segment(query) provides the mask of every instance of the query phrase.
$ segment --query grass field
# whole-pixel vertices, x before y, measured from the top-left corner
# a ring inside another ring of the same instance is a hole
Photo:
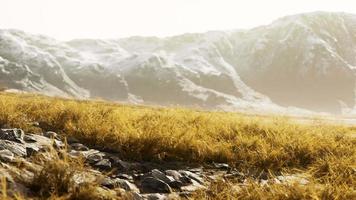
[[[119,152],[126,160],[146,160],[158,162],[169,161],[183,161],[189,163],[197,163],[226,162],[242,171],[268,172],[272,176],[282,173],[291,173],[296,172],[306,174],[311,177],[311,181],[306,185],[285,185],[273,184],[265,186],[252,182],[240,190],[236,190],[233,183],[224,183],[213,185],[207,190],[198,192],[193,198],[198,199],[347,199],[356,198],[355,188],[356,184],[356,127],[318,123],[302,124],[295,123],[286,117],[271,116],[267,117],[249,116],[235,113],[202,111],[179,108],[159,108],[116,104],[102,101],[79,101],[45,97],[37,95],[0,93],[0,125],[21,128],[27,131],[34,132],[49,130],[75,137],[88,146]],[[32,126],[32,122],[39,122],[41,128]]]

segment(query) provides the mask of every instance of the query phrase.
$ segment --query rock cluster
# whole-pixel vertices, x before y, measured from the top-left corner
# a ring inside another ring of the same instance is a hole
[[[88,147],[74,139],[70,138],[67,147],[62,139],[55,132],[48,132],[41,134],[24,133],[22,129],[0,129],[0,164],[4,169],[8,169],[12,173],[17,170],[11,165],[19,160],[40,170],[43,166],[39,166],[35,164],[31,163],[31,157],[36,154],[47,152],[51,150],[61,151],[66,150],[69,156],[73,158],[83,158],[86,165],[91,168],[87,173],[77,174],[73,177],[77,184],[94,181],[96,177],[101,176],[100,183],[102,188],[108,190],[119,189],[132,194],[133,199],[168,199],[180,197],[188,197],[193,192],[197,190],[206,188],[209,183],[218,177],[212,178],[211,174],[211,170],[205,170],[201,167],[191,167],[177,163],[171,168],[165,165],[159,165],[154,163],[144,162],[139,163],[135,162],[130,162],[120,159],[119,155],[111,152],[107,152],[94,149]],[[6,176],[8,181],[13,184],[13,189],[20,189],[22,192],[28,190],[24,185],[17,184],[9,174],[5,171],[0,176]],[[19,169],[18,174],[22,176],[26,176],[30,182],[33,177],[33,173],[26,171],[21,172]],[[215,167],[214,171],[226,170],[230,168],[225,164],[221,164]]]
[[[11,189],[23,193],[27,193],[30,189],[23,184],[15,181],[19,177],[26,182],[31,182],[34,177],[34,173],[29,170],[17,168],[19,161],[24,165],[35,170],[40,170],[46,165],[45,161],[42,165],[32,162],[33,155],[47,155],[46,159],[52,159],[46,152],[52,151],[61,152],[65,151],[67,155],[74,159],[78,158],[83,159],[87,170],[73,175],[73,180],[77,185],[86,184],[91,184],[94,182],[100,186],[100,190],[115,191],[120,190],[121,192],[130,194],[135,200],[143,200],[187,198],[195,191],[208,188],[211,183],[216,181],[233,180],[240,182],[242,186],[246,180],[246,175],[232,168],[227,163],[213,163],[212,165],[198,166],[192,166],[182,163],[168,163],[132,162],[121,160],[119,154],[111,152],[107,152],[87,147],[74,138],[69,138],[66,146],[65,140],[53,132],[48,132],[41,134],[35,134],[25,133],[20,129],[0,129],[0,177],[5,177]],[[271,181],[279,183],[296,183],[305,184],[309,181],[302,176],[287,175],[289,176],[279,176],[273,179],[268,179],[267,174],[259,174],[255,180],[262,184],[267,184]]]

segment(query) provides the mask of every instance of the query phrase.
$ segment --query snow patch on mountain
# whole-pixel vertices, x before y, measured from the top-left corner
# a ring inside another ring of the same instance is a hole
[[[102,98],[115,101],[125,101],[138,104],[148,104],[193,106],[212,109],[239,110],[263,112],[278,112],[311,113],[307,110],[315,112],[346,113],[354,113],[356,94],[356,15],[343,13],[316,12],[283,17],[268,25],[254,28],[250,30],[220,31],[213,31],[205,33],[192,33],[163,38],[153,37],[133,37],[114,40],[79,39],[63,42],[41,35],[34,35],[16,30],[0,30],[0,84],[12,89],[63,96],[72,96],[82,98]]]

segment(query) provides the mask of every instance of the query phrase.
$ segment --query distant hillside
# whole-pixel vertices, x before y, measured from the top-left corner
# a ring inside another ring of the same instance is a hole
[[[98,97],[110,100],[151,104],[193,106],[218,109],[281,112],[289,111],[300,112],[307,110],[319,112],[342,113],[352,112],[355,106],[356,30],[356,15],[341,13],[316,12],[284,17],[268,25],[255,28],[250,30],[222,31],[182,35],[164,38],[148,37],[134,37],[112,40],[79,39],[65,42],[61,42],[45,36],[28,34],[17,30],[0,30],[0,84],[12,89],[40,92],[51,95],[70,96],[79,98]]]

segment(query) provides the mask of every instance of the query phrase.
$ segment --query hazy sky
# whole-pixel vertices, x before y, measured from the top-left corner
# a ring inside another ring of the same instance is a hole
[[[210,30],[227,30],[241,28],[248,28],[269,23],[275,19],[283,16],[298,13],[322,10],[327,11],[342,11],[356,14],[356,0],[0,0],[0,28],[14,28],[33,33],[40,33],[64,40],[75,38],[116,38],[137,35],[149,35],[164,36],[190,32],[202,32]]]

